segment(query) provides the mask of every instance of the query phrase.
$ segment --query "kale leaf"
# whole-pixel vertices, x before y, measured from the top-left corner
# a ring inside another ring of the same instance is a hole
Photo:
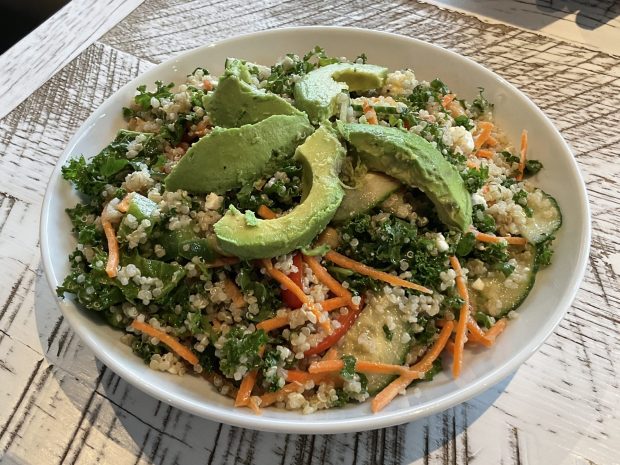
[[[260,347],[267,343],[268,338],[264,331],[258,330],[252,333],[246,333],[240,326],[234,326],[226,336],[226,341],[222,347],[219,366],[222,373],[229,378],[233,378],[236,370],[240,365],[244,365],[249,370],[257,368],[261,366],[262,360],[259,354]]]

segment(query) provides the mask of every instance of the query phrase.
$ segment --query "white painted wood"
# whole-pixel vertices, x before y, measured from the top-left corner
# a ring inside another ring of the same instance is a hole
[[[140,4],[144,0],[72,0],[41,25],[0,56],[0,118],[5,116],[34,91],[93,42],[115,25]]]
[[[509,24],[566,41],[579,43],[604,52],[620,56],[620,3],[616,0],[572,0],[568,1],[550,0],[425,0],[429,3],[475,15],[482,20],[498,24]]]
[[[405,0],[392,0],[380,6],[359,0],[347,5],[304,0],[297,2],[274,0],[249,5],[242,0],[219,3],[213,0],[180,1],[148,0],[106,35],[85,50],[0,121],[0,295],[0,463],[5,464],[258,464],[576,464],[603,465],[620,463],[620,369],[620,278],[619,261],[620,166],[617,162],[620,120],[620,60],[609,55],[507,26],[483,23],[472,17]],[[125,82],[172,54],[202,44],[206,38],[224,38],[240,32],[293,24],[347,24],[398,32],[433,42],[478,60],[524,90],[553,120],[574,149],[590,192],[594,232],[590,267],[573,307],[551,339],[511,377],[474,399],[438,415],[405,425],[372,432],[329,436],[307,436],[260,433],[213,423],[176,410],[128,386],[93,357],[62,319],[39,268],[37,224],[42,195],[53,166],[70,137],[93,109]]]

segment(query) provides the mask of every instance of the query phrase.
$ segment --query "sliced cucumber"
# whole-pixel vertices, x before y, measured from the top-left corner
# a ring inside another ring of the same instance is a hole
[[[511,257],[515,262],[515,270],[507,277],[500,271],[489,271],[487,276],[469,280],[468,285],[469,293],[474,309],[494,317],[498,318],[517,308],[528,295],[534,283],[537,270],[536,261],[537,248],[533,245],[529,244],[525,246],[509,246],[508,251]],[[479,278],[481,283],[477,282]]]
[[[562,223],[562,216],[561,211],[557,202],[554,198],[540,189],[536,188],[533,191],[529,192],[527,198],[528,206],[532,212],[532,216],[527,219],[525,224],[521,229],[522,236],[532,243],[537,244],[543,241],[557,231],[560,227]]]
[[[387,199],[390,195],[401,187],[400,182],[391,177],[381,173],[373,172],[367,172],[354,189],[346,189],[344,197],[332,220],[336,224],[343,223],[358,215],[366,212]]]
[[[397,304],[392,303],[384,293],[370,297],[367,304],[356,321],[340,342],[339,352],[343,355],[351,355],[360,360],[371,361],[393,364],[404,364],[412,343],[412,338],[408,337],[409,323],[404,320]],[[368,391],[371,396],[378,392],[396,377],[391,375],[366,375],[368,380]]]

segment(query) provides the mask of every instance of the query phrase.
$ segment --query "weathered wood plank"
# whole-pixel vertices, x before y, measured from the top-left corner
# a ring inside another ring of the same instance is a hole
[[[429,6],[397,0],[379,6],[358,1],[345,5],[270,0],[259,7],[236,0],[225,4],[207,0],[162,2],[148,1],[65,68],[0,122],[0,246],[0,266],[7,270],[0,289],[0,395],[8,407],[0,410],[0,447],[7,463],[199,463],[418,464],[515,463],[615,463],[620,449],[620,420],[617,413],[620,378],[616,360],[620,351],[618,306],[620,276],[612,263],[619,250],[620,208],[617,156],[618,97],[620,89],[620,63],[608,55],[505,26],[484,24],[478,20]],[[176,410],[139,392],[99,364],[60,317],[51,294],[39,273],[37,234],[33,227],[50,171],[71,135],[94,108],[125,81],[172,54],[233,33],[294,24],[358,24],[420,37],[472,57],[517,85],[550,115],[574,149],[591,193],[594,234],[591,266],[571,311],[548,342],[512,377],[465,404],[408,425],[371,432],[330,436],[276,435],[223,426]]]

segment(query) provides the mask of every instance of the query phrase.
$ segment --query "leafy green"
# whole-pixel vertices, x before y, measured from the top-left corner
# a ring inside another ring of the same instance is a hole
[[[133,265],[139,270],[142,277],[153,278],[159,279],[163,284],[159,295],[154,295],[152,301],[157,302],[161,302],[166,296],[170,292],[176,287],[179,282],[185,275],[185,269],[181,266],[177,264],[166,263],[162,261],[144,258],[137,254],[131,255],[123,255],[120,262],[121,266]],[[128,301],[139,300],[138,295],[141,289],[141,285],[137,284],[131,279],[126,285],[121,286],[121,290]]]
[[[276,311],[282,304],[280,297],[280,290],[277,284],[272,280],[265,280],[257,268],[248,263],[243,262],[240,266],[235,279],[237,284],[244,294],[251,294],[256,297],[259,308],[259,312],[256,316],[248,312],[246,317],[252,321],[259,322],[265,319],[272,317]]]
[[[103,234],[96,224],[96,220],[99,213],[98,209],[88,204],[78,204],[73,208],[68,208],[66,211],[72,223],[73,227],[72,232],[77,233],[78,243],[86,245],[100,245],[103,240]]]
[[[481,260],[489,267],[502,272],[505,276],[509,276],[514,270],[514,265],[509,264],[510,256],[507,250],[507,244],[503,243],[495,243],[491,244],[482,244],[474,249],[472,256]]]
[[[500,153],[506,161],[506,162],[511,163],[519,163],[520,159],[519,157],[515,156],[510,152],[505,150],[505,151],[500,152]]]
[[[159,344],[154,345],[149,342],[149,340],[143,341],[140,337],[136,337],[132,342],[131,347],[133,352],[143,359],[146,364],[150,363],[152,356],[156,354],[162,355],[163,354],[168,353],[168,350]]]
[[[354,378],[355,372],[355,368],[357,360],[354,356],[350,355],[343,355],[342,360],[344,365],[340,373],[340,374],[344,379],[351,380]]]
[[[543,164],[540,161],[532,159],[528,159],[530,160],[526,160],[525,169],[525,175],[528,176],[532,176],[536,174],[543,168]]]
[[[431,368],[427,371],[422,379],[425,381],[432,381],[435,376],[443,370],[441,358],[437,358],[433,363]]]
[[[480,189],[488,178],[489,171],[488,166],[481,166],[478,168],[467,168],[460,173],[463,180],[467,189],[470,193],[474,193]]]
[[[471,114],[475,117],[479,117],[485,113],[493,108],[493,104],[492,104],[483,96],[484,90],[482,87],[479,87],[479,94],[472,102],[470,109]]]
[[[394,334],[392,330],[391,331],[387,325],[388,324],[384,324],[382,328],[385,336],[386,340],[391,341],[392,341],[393,337]]]
[[[492,325],[493,327],[494,320],[492,317],[482,312],[475,312],[474,317],[475,321],[482,327],[486,329],[489,329]]]
[[[552,243],[555,238],[554,236],[548,236],[547,238],[536,246],[537,250],[536,255],[535,262],[538,267],[543,268],[550,265],[552,260],[553,254]]]
[[[470,254],[474,248],[476,241],[474,233],[465,233],[461,238],[458,243],[455,251],[457,256],[462,257],[466,256]]]
[[[486,233],[493,233],[496,229],[496,224],[494,218],[490,215],[485,213],[485,209],[483,205],[473,205],[472,221],[474,226],[478,231]]]
[[[260,347],[266,343],[268,339],[264,331],[260,330],[250,333],[246,333],[240,326],[234,326],[226,336],[226,341],[222,347],[219,365],[221,372],[226,376],[230,378],[234,377],[234,373],[240,365],[246,366],[248,370],[252,370],[261,366],[262,360],[259,354]]]
[[[474,126],[474,125],[469,118],[465,115],[458,115],[454,120],[456,126],[461,126],[468,130],[471,130]]]

